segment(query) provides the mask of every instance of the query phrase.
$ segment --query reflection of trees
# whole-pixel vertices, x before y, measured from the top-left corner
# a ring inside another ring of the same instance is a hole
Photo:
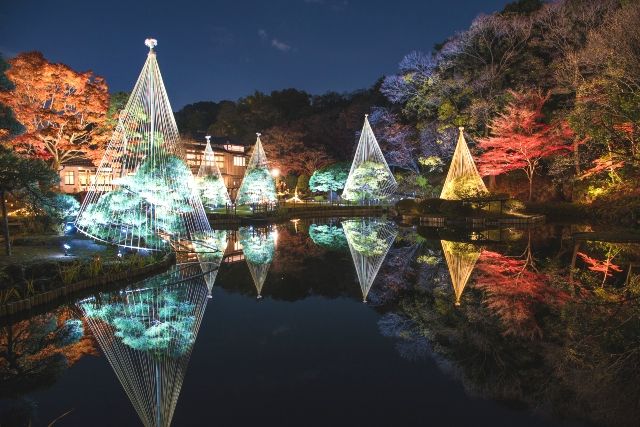
[[[171,422],[193,346],[199,329],[206,305],[208,290],[199,263],[192,263],[184,265],[177,265],[172,270],[115,292],[104,292],[77,302],[87,322],[144,425],[149,426],[168,426]]]
[[[308,235],[301,233],[296,233],[284,227],[280,227],[278,231],[278,247],[277,256],[275,256],[272,268],[273,273],[281,275],[292,275],[304,279],[303,275],[306,271],[306,258],[319,256],[323,252],[322,249],[315,245]]]
[[[93,341],[84,335],[84,329],[81,321],[72,317],[70,311],[64,308],[60,308],[45,314],[37,315],[29,319],[0,327],[0,396],[17,396],[39,387],[52,384],[66,368],[74,363],[86,354],[94,354],[95,350]]]
[[[323,224],[325,225],[312,224],[309,228],[309,236],[314,243],[326,249],[339,251],[348,249],[348,245],[342,228],[332,224]]]
[[[471,280],[465,295],[465,304],[457,309],[452,307],[446,281],[439,280],[437,257],[427,250],[417,257],[417,280],[414,286],[400,291],[388,306],[395,309],[384,314],[379,322],[381,334],[396,338],[398,350],[403,357],[412,359],[432,354],[445,370],[452,373],[474,394],[501,401],[520,402],[535,408],[545,408],[564,417],[588,421],[609,426],[635,425],[640,415],[640,341],[637,334],[640,329],[640,286],[622,284],[601,288],[599,280],[581,282],[581,293],[571,294],[572,284],[566,275],[567,268],[556,261],[539,261],[535,267],[531,246],[527,243],[525,252],[515,257],[496,251],[483,251],[476,267],[477,281]],[[636,256],[640,255],[640,250],[636,247]]]
[[[532,271],[530,254],[522,258],[514,258],[490,251],[484,250],[480,256],[477,266],[477,278],[475,286],[484,292],[484,302],[491,312],[501,320],[505,328],[503,334],[531,338],[542,335],[542,330],[535,315],[541,306],[557,308],[565,303],[569,297],[567,293],[550,286],[550,279],[547,275]]]

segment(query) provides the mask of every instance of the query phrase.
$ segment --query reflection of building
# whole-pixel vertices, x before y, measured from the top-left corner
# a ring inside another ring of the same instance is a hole
[[[219,137],[211,137],[211,146],[214,153],[216,163],[220,171],[230,195],[233,200],[242,181],[246,168],[248,147],[235,143],[230,142],[228,139]],[[201,140],[183,139],[182,143],[185,150],[187,162],[195,176],[198,172],[204,153],[206,146],[206,141],[203,137]]]

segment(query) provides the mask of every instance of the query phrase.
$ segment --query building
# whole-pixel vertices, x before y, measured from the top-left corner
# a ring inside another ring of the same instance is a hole
[[[240,144],[229,141],[227,138],[217,137],[211,137],[211,146],[214,153],[216,163],[221,173],[232,200],[234,199],[243,179],[248,159],[248,147]],[[187,162],[195,176],[198,172],[206,146],[206,138],[200,140],[184,139],[182,143],[185,151]]]
[[[216,162],[220,170],[230,195],[233,201],[244,176],[246,168],[249,147],[231,142],[227,138],[211,137],[211,144],[215,157]],[[88,159],[75,159],[64,166],[60,172],[60,190],[65,193],[76,193],[88,191],[90,186],[96,178],[97,167]],[[206,145],[206,141],[203,137],[201,141],[190,139],[182,139],[182,145],[185,151],[187,163],[195,176],[198,172]],[[97,178],[100,191],[108,191],[112,189],[111,183],[114,178],[113,172],[109,171],[103,173]]]

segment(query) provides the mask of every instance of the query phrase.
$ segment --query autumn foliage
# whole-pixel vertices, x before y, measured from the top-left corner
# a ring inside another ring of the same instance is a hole
[[[108,87],[104,80],[90,72],[77,72],[63,64],[49,63],[40,52],[30,52],[21,54],[10,60],[10,68],[6,71],[7,76],[15,86],[11,91],[0,92],[0,101],[12,109],[19,122],[26,128],[26,132],[12,140],[11,144],[19,151],[50,161],[55,170],[73,160],[84,157],[94,161],[102,157],[102,150],[111,135],[104,126],[109,105]]]
[[[513,99],[508,105],[503,113],[499,114],[490,124],[492,137],[478,139],[479,147],[483,152],[477,159],[480,174],[484,176],[490,176],[500,175],[515,170],[520,170],[524,171],[529,181],[529,200],[531,200],[533,178],[541,159],[556,154],[566,153],[572,150],[572,146],[567,144],[573,137],[573,133],[565,123],[558,123],[550,124],[543,122],[544,116],[542,110],[550,95],[538,91],[522,92],[508,91]]]
[[[530,338],[542,336],[542,329],[536,318],[537,306],[557,307],[563,304],[569,299],[569,295],[550,286],[549,279],[546,275],[533,271],[530,266],[529,258],[516,258],[485,250],[481,254],[476,266],[477,278],[475,287],[485,293],[484,301],[487,306],[501,321],[505,327],[504,335],[509,335]]]

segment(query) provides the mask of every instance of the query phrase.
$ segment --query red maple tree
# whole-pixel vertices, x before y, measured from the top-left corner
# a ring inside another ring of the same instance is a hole
[[[587,268],[591,271],[603,273],[602,287],[605,283],[607,278],[612,276],[614,274],[611,272],[622,272],[622,269],[617,265],[612,262],[613,258],[616,255],[610,252],[609,252],[605,260],[603,261],[590,257],[586,254],[582,252],[577,252],[577,254],[588,266]]]
[[[549,96],[539,91],[524,92],[508,91],[513,99],[507,106],[504,112],[496,117],[489,125],[493,136],[479,139],[479,148],[484,152],[476,159],[480,174],[484,176],[494,176],[518,169],[524,171],[529,181],[529,199],[531,201],[534,175],[541,159],[559,153],[572,151],[573,147],[566,143],[572,140],[574,134],[565,122],[550,124],[543,122],[544,116],[542,109]]]
[[[104,125],[109,104],[108,87],[104,80],[90,72],[76,72],[64,64],[50,63],[38,51],[21,54],[10,60],[10,67],[6,74],[16,87],[10,91],[0,92],[0,101],[11,108],[19,122],[25,126],[26,132],[12,140],[11,144],[18,151],[50,161],[55,171],[72,160],[85,157],[91,160],[98,160],[110,135]]]

